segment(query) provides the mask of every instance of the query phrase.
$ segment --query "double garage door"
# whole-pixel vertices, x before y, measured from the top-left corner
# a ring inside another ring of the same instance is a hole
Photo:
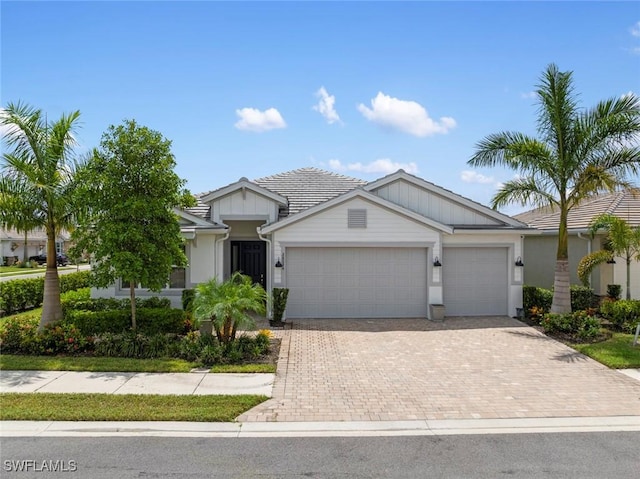
[[[379,318],[426,317],[428,305],[428,273],[432,267],[427,264],[427,248],[319,248],[287,248],[285,270],[287,286],[290,290],[287,306],[287,316],[293,318]],[[442,258],[443,298],[447,316],[490,315],[504,315],[508,313],[508,249],[499,247],[445,247]]]
[[[378,318],[425,317],[427,313],[427,248],[339,248],[287,248],[285,270],[287,286],[290,290],[287,306],[287,316],[293,318]]]

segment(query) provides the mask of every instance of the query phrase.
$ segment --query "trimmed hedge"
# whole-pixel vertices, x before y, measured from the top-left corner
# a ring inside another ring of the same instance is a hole
[[[619,330],[624,332],[631,333],[635,330],[636,326],[640,320],[640,300],[618,300],[618,301],[604,300],[600,307],[600,313],[614,325]]]
[[[553,290],[546,289],[533,286],[524,285],[523,288],[523,308],[528,315],[534,307],[538,313],[549,313],[553,298]],[[599,299],[592,289],[587,287],[576,285],[572,285],[570,289],[572,311],[580,311],[592,308],[597,308]]]
[[[83,334],[89,336],[107,333],[123,333],[131,328],[131,311],[124,309],[116,309],[114,310],[71,310],[66,313],[62,323],[75,325]],[[136,310],[136,320],[138,332],[148,335],[167,333],[182,334],[185,329],[185,312],[179,309],[157,308],[141,308]]]
[[[3,315],[9,315],[14,313],[41,306],[43,301],[44,285],[44,277],[35,278],[17,279],[4,282],[0,282],[0,309]],[[81,271],[60,276],[60,292],[63,293],[91,286],[91,271]]]

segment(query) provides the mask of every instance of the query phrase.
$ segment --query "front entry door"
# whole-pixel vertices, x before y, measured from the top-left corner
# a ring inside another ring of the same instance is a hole
[[[261,241],[234,241],[231,243],[232,249],[232,259],[233,271],[239,271],[252,278],[252,281],[266,287],[266,243]]]

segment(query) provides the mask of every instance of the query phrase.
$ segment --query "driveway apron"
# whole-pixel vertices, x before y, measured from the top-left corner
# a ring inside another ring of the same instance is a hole
[[[507,317],[484,317],[480,318],[449,318],[440,323],[419,319],[333,320],[294,320],[292,328],[281,332],[282,341],[272,399],[241,415],[238,421],[352,421],[579,417],[640,415],[640,382],[608,368],[520,322]]]

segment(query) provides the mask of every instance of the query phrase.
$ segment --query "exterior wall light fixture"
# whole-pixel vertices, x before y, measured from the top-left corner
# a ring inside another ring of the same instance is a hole
[[[524,264],[520,256],[518,256],[515,263],[515,266],[522,267],[524,266]]]
[[[436,256],[433,262],[433,266],[436,267],[441,267],[442,265],[440,261],[438,256]]]

